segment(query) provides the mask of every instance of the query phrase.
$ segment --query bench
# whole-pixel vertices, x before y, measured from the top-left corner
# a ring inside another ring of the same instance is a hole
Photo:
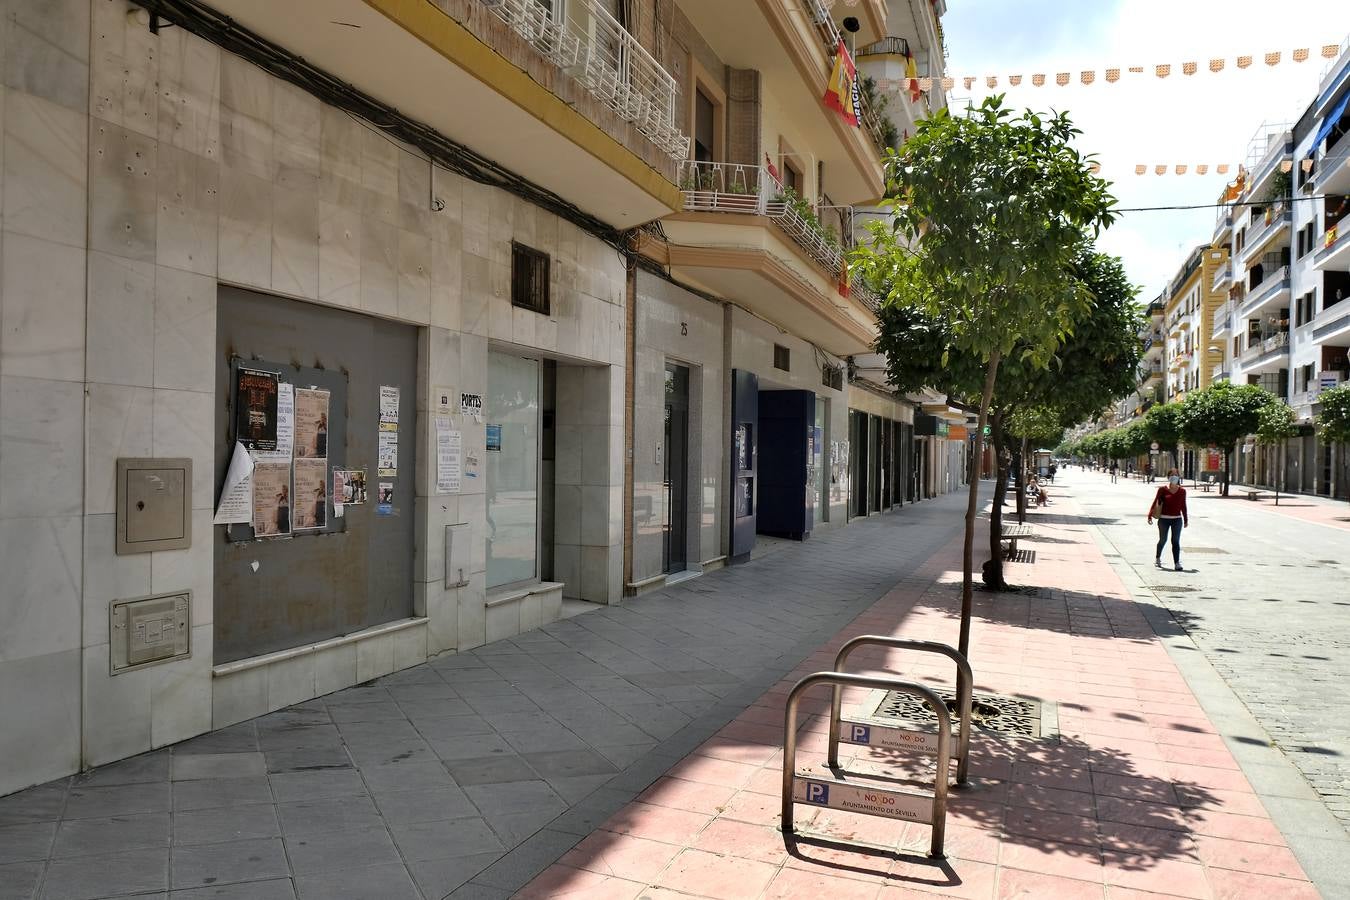
[[[1259,490],[1252,489],[1248,489],[1243,491],[1246,495],[1247,499],[1251,501],[1258,501],[1263,492]]]
[[[1018,537],[1028,536],[1032,533],[1029,525],[1005,525],[1002,530],[1000,541],[1006,543],[1004,554],[1005,560],[1015,560],[1019,553],[1017,545]]]
[[[1203,492],[1207,493],[1211,492],[1215,485],[1211,480],[1204,480],[1196,484],[1196,487],[1200,488]]]

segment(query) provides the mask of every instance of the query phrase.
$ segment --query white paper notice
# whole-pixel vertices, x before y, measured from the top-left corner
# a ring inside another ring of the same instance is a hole
[[[384,385],[380,386],[380,423],[397,423],[399,418],[400,393],[398,387]]]
[[[286,461],[292,458],[294,446],[294,384],[282,382],[278,386],[277,423],[277,445],[275,451],[260,451],[256,454],[258,459],[273,461]]]
[[[214,519],[214,524],[246,524],[252,522],[252,473],[254,466],[253,459],[242,443],[237,441],[226,475],[218,507]]]
[[[458,493],[461,488],[462,454],[463,444],[461,431],[451,429],[451,418],[438,415],[435,419],[437,451],[437,492],[442,493]]]

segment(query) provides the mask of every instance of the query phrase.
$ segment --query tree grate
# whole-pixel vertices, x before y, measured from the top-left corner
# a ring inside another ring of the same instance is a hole
[[[1054,736],[1055,729],[1049,726],[1050,716],[1045,715],[1045,704],[1039,701],[992,694],[972,693],[972,730],[978,732],[990,732],[1012,737],[1037,738]],[[927,702],[907,693],[888,691],[881,696],[870,718],[886,721],[919,724],[936,724],[937,718]],[[954,692],[938,691],[939,696],[954,715],[959,708]],[[957,724],[953,719],[953,733]]]

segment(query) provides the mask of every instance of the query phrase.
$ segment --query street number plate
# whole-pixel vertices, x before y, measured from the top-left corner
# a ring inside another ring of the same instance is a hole
[[[932,798],[898,791],[852,785],[800,776],[794,776],[793,797],[795,802],[853,812],[928,824],[932,822]]]

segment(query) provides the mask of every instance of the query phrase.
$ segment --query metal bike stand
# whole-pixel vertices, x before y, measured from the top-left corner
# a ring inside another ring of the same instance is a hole
[[[786,702],[782,792],[782,829],[785,835],[794,833],[793,810],[796,801],[815,806],[927,824],[933,828],[929,857],[943,859],[943,850],[951,742],[951,723],[949,713],[937,694],[923,685],[890,678],[834,672],[819,672],[804,677],[791,689]],[[797,714],[801,693],[818,684],[884,689],[909,693],[931,704],[938,718],[937,743],[938,766],[932,795],[861,785],[844,779],[797,775],[795,763],[797,744]]]
[[[937,642],[909,640],[877,635],[862,635],[847,641],[836,655],[834,670],[842,673],[848,656],[857,648],[868,644],[935,653],[950,657],[957,664],[958,738],[955,754],[957,761],[956,784],[965,785],[968,779],[973,674],[967,659],[954,648]],[[828,751],[828,762],[831,767],[838,767],[839,742],[892,749],[912,749],[931,753],[937,751],[937,745],[932,735],[925,730],[904,728],[869,722],[845,721],[841,717],[842,689],[837,684],[832,690]],[[849,726],[849,731],[843,732],[843,725]]]

